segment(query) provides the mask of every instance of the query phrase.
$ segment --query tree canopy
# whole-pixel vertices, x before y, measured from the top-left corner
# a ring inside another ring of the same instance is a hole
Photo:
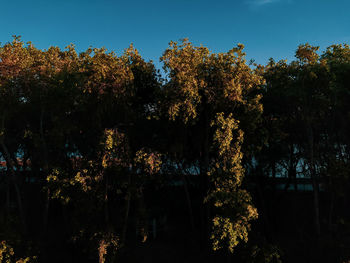
[[[137,260],[136,251],[152,250],[158,246],[168,249],[165,244],[169,241],[177,249],[183,248],[182,259],[195,254],[194,262],[224,260],[247,262],[281,262],[284,252],[288,261],[292,258],[293,247],[286,245],[283,231],[292,230],[291,239],[297,243],[312,242],[313,259],[322,259],[322,248],[336,251],[347,246],[346,235],[350,216],[345,208],[349,203],[348,191],[349,151],[349,125],[350,49],[348,45],[332,45],[319,55],[317,47],[306,44],[298,46],[293,62],[271,60],[266,66],[247,63],[242,43],[224,53],[215,53],[202,46],[197,47],[186,39],[179,42],[171,42],[160,58],[165,74],[161,74],[151,61],[146,61],[132,45],[119,55],[102,48],[90,48],[78,54],[73,44],[63,50],[57,47],[41,50],[15,36],[13,41],[0,46],[0,219],[0,262],[58,262],[89,261],[109,262]],[[329,253],[336,262],[348,259],[348,252]],[[296,215],[283,220],[275,219],[292,213]]]

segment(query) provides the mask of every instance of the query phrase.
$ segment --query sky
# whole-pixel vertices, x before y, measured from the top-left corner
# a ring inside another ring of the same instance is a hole
[[[21,36],[24,42],[31,41],[37,48],[46,49],[51,46],[65,47],[71,43],[75,44],[78,51],[83,51],[89,47],[104,47],[119,54],[132,43],[146,60],[153,60],[158,68],[161,67],[159,59],[171,40],[178,41],[183,38],[188,38],[193,44],[207,46],[212,52],[226,52],[240,43],[244,44],[247,55],[247,60],[254,59],[257,63],[266,64],[269,58],[292,60],[298,45],[308,42],[312,45],[320,46],[321,50],[332,44],[350,43],[350,0],[209,0],[131,0],[127,1],[115,0],[25,0],[2,0],[0,10],[0,42],[3,44],[12,40],[12,35]]]

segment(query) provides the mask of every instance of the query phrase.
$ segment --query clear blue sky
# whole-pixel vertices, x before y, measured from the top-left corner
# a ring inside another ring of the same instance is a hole
[[[302,43],[308,42],[313,45],[319,45],[322,49],[334,43],[350,43],[350,0],[344,0],[202,0],[132,0],[128,1],[108,0],[25,0],[3,0],[0,9],[0,42],[4,43],[12,40],[12,35],[21,35],[24,41],[31,41],[37,48],[46,49],[52,45],[63,48],[73,42],[79,51],[84,50],[90,46],[97,47],[105,47],[119,54],[132,42],[146,60],[152,59],[159,66],[159,57],[166,48],[170,40],[178,40],[187,36],[195,45],[203,44],[216,52],[227,51],[238,43],[244,43],[248,60],[253,58],[259,63],[267,63],[269,56],[277,59],[292,59],[297,46]]]

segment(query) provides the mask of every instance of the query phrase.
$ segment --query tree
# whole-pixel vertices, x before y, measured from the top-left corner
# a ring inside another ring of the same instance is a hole
[[[203,47],[195,47],[185,39],[180,46],[175,42],[171,42],[169,47],[164,53],[161,59],[164,63],[164,68],[167,73],[167,82],[164,87],[164,105],[170,120],[177,121],[178,129],[183,130],[185,138],[180,138],[175,143],[182,146],[175,153],[167,152],[169,160],[181,159],[198,172],[197,176],[201,178],[202,199],[206,201],[201,214],[203,223],[201,230],[206,233],[205,238],[209,237],[209,225],[205,218],[213,220],[213,232],[211,236],[214,250],[226,247],[232,252],[234,247],[242,240],[246,241],[251,219],[257,218],[256,209],[252,206],[249,194],[241,188],[244,171],[241,165],[243,132],[251,132],[262,111],[260,100],[261,96],[258,91],[263,81],[262,77],[257,73],[260,69],[252,70],[244,61],[243,44],[225,53],[210,53],[208,49]],[[214,204],[215,209],[208,207],[209,203]]]

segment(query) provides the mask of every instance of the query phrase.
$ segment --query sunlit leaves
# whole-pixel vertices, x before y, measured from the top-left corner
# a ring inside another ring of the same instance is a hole
[[[211,170],[210,177],[214,186],[205,201],[211,201],[220,212],[213,220],[213,233],[211,237],[213,241],[213,246],[214,250],[225,247],[227,247],[232,253],[234,248],[241,241],[247,242],[248,238],[248,232],[250,228],[250,221],[258,217],[257,209],[251,205],[251,198],[248,192],[240,189],[244,174],[244,170],[241,164],[242,155],[241,146],[243,139],[243,133],[238,126],[239,122],[233,119],[231,114],[225,118],[222,112],[216,115],[216,120],[212,122],[212,126],[216,127],[214,138],[214,144],[217,148],[218,156],[215,165]]]
[[[258,89],[263,82],[262,77],[255,73],[245,62],[243,48],[245,47],[241,44],[225,53],[211,53],[206,47],[194,47],[186,38],[180,46],[175,42],[171,42],[169,47],[164,53],[160,60],[164,62],[164,70],[168,72],[169,82],[164,86],[167,93],[166,101],[168,108],[169,118],[174,119],[178,116],[186,122],[196,119],[202,107],[208,106],[217,111],[220,109],[231,109],[240,105],[246,105],[251,108],[259,104],[260,96],[256,94],[251,97],[252,93]],[[256,101],[250,101],[254,98]],[[262,111],[261,107],[258,111]]]
[[[142,149],[138,151],[137,150],[136,155],[134,161],[136,165],[140,165],[142,170],[143,171],[147,172],[149,174],[153,174],[159,172],[161,167],[162,162],[161,159],[161,155],[158,153],[150,153]]]
[[[311,46],[311,45],[307,43],[303,45],[301,45],[299,46],[296,52],[296,57],[303,63],[307,63],[311,64],[316,63],[319,57],[319,55],[315,52],[319,50],[319,47]]]
[[[3,263],[33,263],[37,262],[37,258],[35,256],[33,257],[18,258],[15,254],[13,247],[10,245],[4,240],[3,239],[0,243],[0,262]]]
[[[205,140],[196,142],[200,145],[209,145],[210,149],[201,148],[200,156],[190,157],[199,160],[205,170],[203,175],[208,176],[212,186],[207,191],[206,202],[214,205],[215,209],[212,240],[214,249],[226,247],[232,252],[234,247],[242,240],[246,241],[251,220],[257,218],[256,209],[252,207],[250,195],[240,188],[244,177],[244,170],[241,164],[242,158],[243,131],[240,125],[242,120],[244,129],[249,133],[253,133],[262,111],[260,88],[264,81],[261,75],[262,68],[258,66],[256,70],[252,70],[246,63],[243,50],[244,46],[241,44],[225,53],[212,53],[205,47],[195,47],[186,39],[180,44],[171,42],[169,47],[164,53],[161,59],[164,63],[164,68],[168,75],[168,80],[164,86],[165,100],[162,106],[166,108],[170,120],[180,119],[190,129],[192,125],[201,123],[201,135],[207,133],[208,137],[199,137]],[[203,155],[209,157],[206,161]]]

